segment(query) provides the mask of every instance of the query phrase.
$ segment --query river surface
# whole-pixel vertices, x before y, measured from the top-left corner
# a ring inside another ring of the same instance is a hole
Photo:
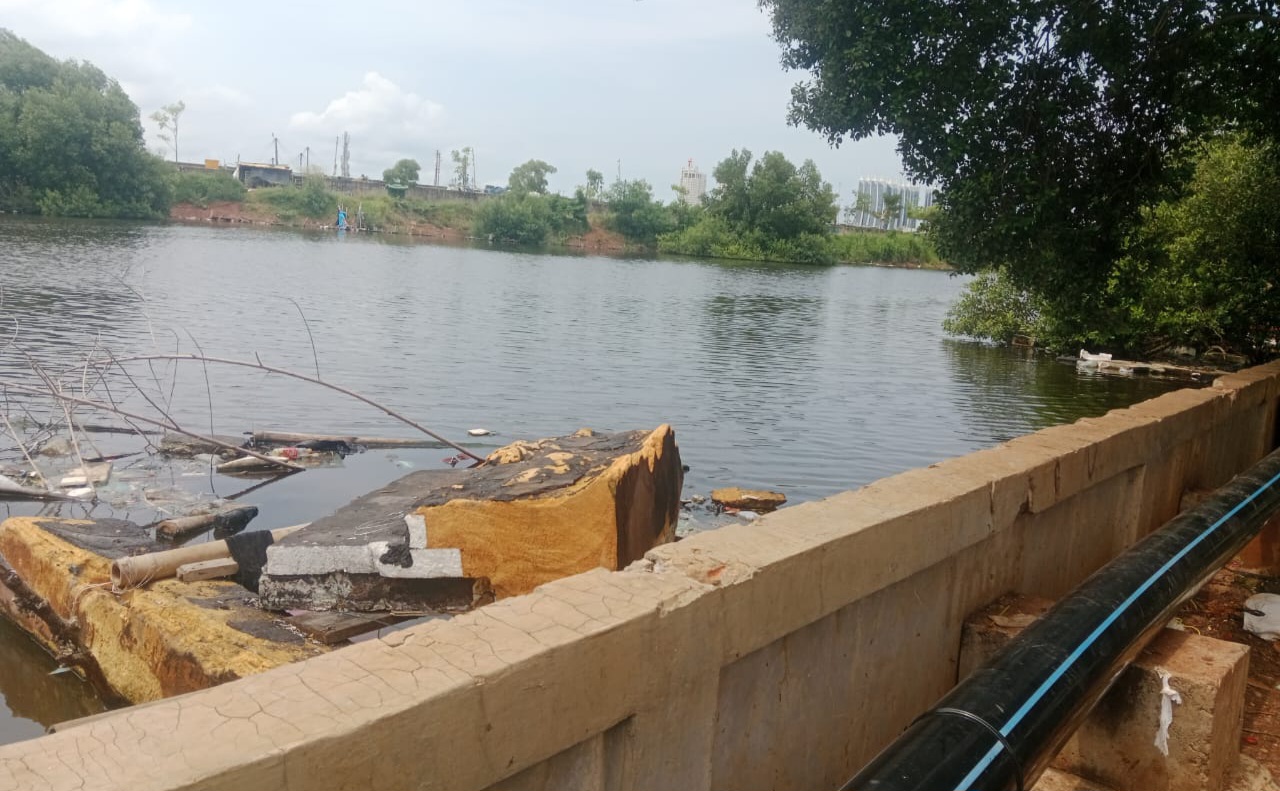
[[[783,491],[792,502],[808,501],[1045,427],[1143,400],[1175,386],[1166,382],[1081,375],[1070,365],[944,337],[939,324],[966,281],[940,272],[864,267],[810,267],[716,261],[627,259],[518,253],[481,248],[409,244],[386,238],[201,227],[0,218],[0,345],[0,380],[39,385],[30,361],[64,374],[70,390],[155,415],[139,388],[191,430],[230,435],[260,429],[405,437],[415,432],[374,409],[315,386],[255,371],[193,365],[132,367],[132,380],[113,370],[103,386],[83,369],[84,358],[197,351],[288,368],[354,389],[453,439],[478,426],[499,432],[478,442],[478,452],[514,439],[561,435],[585,426],[609,431],[673,424],[685,463],[687,495],[729,485]],[[262,488],[242,501],[260,506],[257,530],[314,519],[413,468],[440,467],[450,451],[430,449],[356,454],[339,468],[308,471]],[[0,624],[0,743],[37,735],[44,725],[93,711],[100,706],[71,673],[50,674],[57,666],[9,625]],[[124,517],[142,523],[181,506],[182,499],[234,494],[245,482],[210,474],[198,464],[159,466],[144,456],[118,462],[113,482],[98,505],[44,506],[0,501],[0,517],[21,512]],[[24,415],[10,396],[9,416],[23,426],[60,417],[45,398],[30,403]],[[94,441],[110,452],[124,440],[97,434]],[[13,448],[0,454],[0,465],[22,466]],[[144,484],[151,495],[142,507],[129,496]],[[111,421],[81,408],[78,421]]]

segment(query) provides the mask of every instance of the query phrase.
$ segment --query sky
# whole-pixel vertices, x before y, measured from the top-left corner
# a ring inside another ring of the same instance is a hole
[[[178,134],[182,160],[270,161],[278,137],[280,161],[295,164],[309,146],[311,165],[333,172],[336,135],[351,133],[351,175],[375,178],[401,158],[414,158],[423,166],[420,183],[433,183],[435,151],[443,152],[442,185],[451,179],[450,150],[473,146],[479,184],[504,184],[513,166],[539,158],[558,168],[549,186],[567,193],[584,181],[588,167],[604,172],[606,180],[644,178],[665,199],[688,158],[707,174],[734,148],[781,151],[795,163],[811,158],[847,204],[860,177],[900,179],[901,164],[892,138],[878,137],[831,147],[822,135],[786,124],[790,87],[806,75],[783,71],[768,19],[753,0],[422,0],[415,4],[365,0],[350,3],[159,0],[0,0],[0,24],[56,58],[89,60],[118,81],[140,108],[152,150],[163,146],[148,115],[164,105],[185,101]]]

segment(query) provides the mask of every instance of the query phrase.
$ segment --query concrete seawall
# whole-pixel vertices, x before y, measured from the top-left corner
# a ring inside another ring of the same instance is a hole
[[[458,791],[753,791],[757,789],[835,788],[955,683],[964,617],[1008,591],[1055,599],[1129,544],[1175,515],[1184,492],[1217,487],[1274,446],[1280,362],[1220,378],[1211,389],[1177,391],[1130,408],[1029,435],[994,448],[888,478],[861,489],[655,549],[624,572],[594,571],[554,582],[447,622],[434,622],[197,693],[110,715],[38,740],[0,747],[0,791],[128,789],[135,791],[286,791],[450,789]]]

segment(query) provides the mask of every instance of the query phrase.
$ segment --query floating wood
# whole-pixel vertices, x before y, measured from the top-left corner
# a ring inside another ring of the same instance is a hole
[[[409,620],[417,616],[371,615],[367,614],[332,612],[306,612],[286,619],[289,624],[297,628],[309,637],[325,645],[331,645],[345,641],[355,636]]]
[[[227,534],[233,534],[241,531],[258,513],[258,507],[250,505],[240,505],[210,513],[163,520],[156,525],[156,537],[172,541],[181,541],[211,529],[217,529]]]
[[[271,431],[256,431],[251,434],[253,442],[268,445],[295,445],[302,442],[316,441],[323,442],[344,442],[350,445],[358,445],[370,448],[439,448],[450,447],[446,444],[428,439],[372,437]]]
[[[182,582],[194,582],[218,579],[234,576],[239,572],[239,564],[231,558],[220,558],[185,564],[177,568],[176,573],[177,579]]]

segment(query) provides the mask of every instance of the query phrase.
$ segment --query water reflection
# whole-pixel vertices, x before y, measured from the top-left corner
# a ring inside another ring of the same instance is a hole
[[[0,716],[0,744],[42,735],[46,726],[96,713],[105,709],[87,685],[71,673],[49,674],[57,669],[56,663],[16,627],[0,618],[0,705],[7,706],[10,717]]]
[[[1083,416],[1101,415],[1113,408],[1154,397],[1178,385],[1168,381],[1142,377],[1118,377],[1078,371],[1074,365],[1060,364],[1028,349],[1001,349],[974,342],[946,339],[943,346],[952,379],[958,384],[952,398],[955,409],[966,415],[974,431],[995,441],[1005,441],[1034,430],[1073,421]]]

